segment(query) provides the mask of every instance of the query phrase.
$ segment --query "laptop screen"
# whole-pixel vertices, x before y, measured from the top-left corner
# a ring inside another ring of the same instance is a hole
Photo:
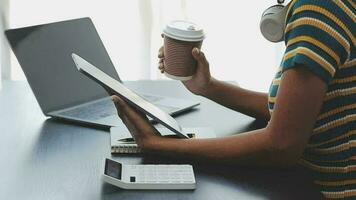
[[[107,97],[106,91],[101,87],[78,72],[72,59],[71,54],[75,52],[81,55],[97,66],[103,71],[115,79],[120,81],[119,77],[99,36],[90,18],[78,19],[17,29],[7,30],[6,35],[12,48],[31,87],[42,110],[46,114],[49,112],[65,108],[96,99]]]

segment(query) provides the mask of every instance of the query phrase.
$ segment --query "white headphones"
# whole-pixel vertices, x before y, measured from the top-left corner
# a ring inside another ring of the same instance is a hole
[[[262,14],[262,18],[260,24],[260,29],[263,36],[268,40],[272,42],[280,42],[284,40],[284,33],[286,25],[286,17],[289,6],[289,5],[285,6],[283,5],[284,1],[285,0],[278,0],[278,4],[270,7]]]

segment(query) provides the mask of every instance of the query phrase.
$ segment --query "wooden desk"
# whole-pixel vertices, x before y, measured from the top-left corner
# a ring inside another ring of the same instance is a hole
[[[320,193],[313,187],[308,176],[303,171],[296,169],[285,171],[262,169],[248,169],[201,164],[194,164],[197,186],[196,191],[125,191],[101,182],[102,166],[102,160],[106,157],[111,157],[110,150],[110,138],[108,130],[101,130],[45,118],[26,82],[17,82],[5,81],[0,92],[0,199],[13,200],[27,199],[36,200],[61,199],[65,200],[130,199],[190,199],[194,200],[265,199],[321,199]],[[199,108],[189,113],[177,117],[178,122],[187,127],[202,126],[211,126],[215,129],[218,136],[225,136],[253,129],[257,127],[253,119],[218,105],[206,99],[194,96],[188,93],[180,83],[171,81],[141,81],[126,83],[134,90],[150,92],[163,95],[187,98],[198,98],[202,103]],[[170,162],[171,159],[153,158],[143,158],[139,156],[117,156],[113,158],[126,163],[160,163]]]

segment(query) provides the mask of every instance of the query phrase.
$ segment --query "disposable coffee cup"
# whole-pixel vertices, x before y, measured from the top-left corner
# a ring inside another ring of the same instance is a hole
[[[163,31],[164,39],[164,66],[165,64],[164,74],[168,77],[172,79],[179,80],[183,81],[190,80],[196,72],[197,67],[197,63],[192,54],[192,50],[196,47],[200,49],[203,41],[205,37],[204,31],[194,23],[180,20],[181,21],[173,21],[166,25]]]

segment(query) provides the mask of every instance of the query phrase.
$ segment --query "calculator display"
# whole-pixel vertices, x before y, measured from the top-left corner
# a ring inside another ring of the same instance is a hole
[[[105,174],[109,176],[117,179],[121,179],[122,167],[123,166],[119,163],[109,159],[106,159],[105,164]]]

